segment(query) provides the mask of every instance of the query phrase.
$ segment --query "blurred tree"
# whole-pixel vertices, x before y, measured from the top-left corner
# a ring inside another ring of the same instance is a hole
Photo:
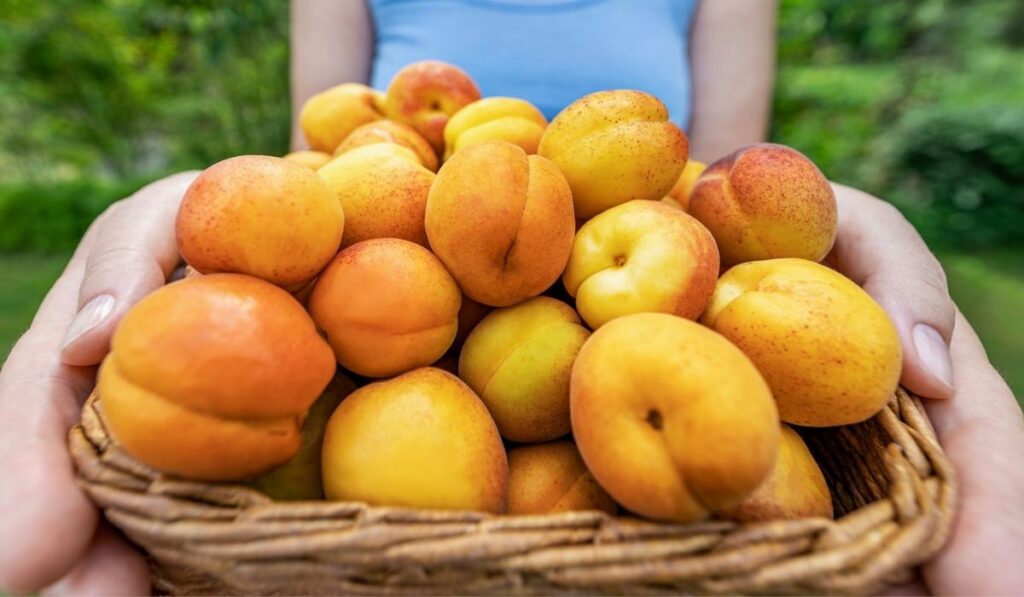
[[[0,161],[0,174],[6,178],[64,179],[83,175],[118,178],[204,165],[228,155],[250,152],[277,153],[286,149],[288,126],[287,83],[287,2],[222,3],[211,0],[176,2],[169,0],[54,0],[50,2],[7,0],[0,4],[0,19],[7,25],[0,30],[0,48],[10,58],[0,70],[5,82],[0,89],[0,107],[5,125],[0,131],[10,150]]]
[[[792,145],[809,154],[830,177],[866,189],[899,205],[934,246],[955,248],[1024,244],[1024,235],[1014,223],[1024,217],[1024,190],[1019,173],[1024,172],[1024,60],[1019,33],[1024,27],[1024,4],[1016,0],[877,2],[862,0],[783,0],[779,36],[779,68],[772,136],[777,141]]]
[[[942,245],[966,248],[1007,245],[1024,245],[1024,230],[1021,226],[1024,206],[1024,106],[1002,110],[993,110],[986,108],[927,108],[911,111],[904,115],[888,139],[890,144],[882,150],[882,157],[893,166],[879,173],[880,177],[874,184],[896,197],[907,216],[916,223],[922,234]]]

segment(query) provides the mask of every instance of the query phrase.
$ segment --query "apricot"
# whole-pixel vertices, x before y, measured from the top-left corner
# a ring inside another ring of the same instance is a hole
[[[821,261],[833,246],[837,228],[837,208],[832,187],[814,163],[796,150],[782,145],[764,143],[741,148],[731,155],[711,164],[700,177],[691,195],[688,211],[705,225],[714,235],[725,265],[765,259],[790,257]]]
[[[509,487],[508,514],[517,515],[530,515],[577,511],[597,510],[612,514],[617,514],[617,506],[610,496],[603,490],[586,467],[574,444],[569,441],[556,441],[547,443],[514,447],[508,451]]]
[[[704,172],[707,166],[702,162],[690,159],[687,163],[682,173],[676,183],[668,193],[661,201],[666,204],[680,209],[683,211],[688,211],[693,188],[701,174]]]
[[[392,379],[364,386],[343,401],[328,422],[322,454],[324,487],[327,499],[365,502],[371,505],[439,509],[461,509],[500,513],[506,510],[508,483],[508,467],[506,454],[498,432],[484,405],[472,391],[455,376],[435,368],[420,368]]]
[[[602,487],[622,506],[643,516],[657,520],[692,522],[732,508],[758,487],[772,470],[778,448],[780,432],[777,411],[767,385],[750,360],[724,337],[690,320],[662,313],[642,313],[616,318],[593,333],[580,351],[572,372],[570,391],[572,428],[577,446],[587,466]]]
[[[482,399],[494,418],[502,437],[515,442],[534,442],[551,440],[568,434],[571,428],[569,413],[569,381],[573,363],[580,348],[589,335],[572,308],[552,298],[541,296],[511,307],[495,310],[484,318],[467,338],[459,359],[459,375]]]
[[[333,153],[338,145],[356,128],[366,123],[383,118],[384,99],[381,93],[361,84],[353,83],[344,83],[325,90],[311,97],[302,107],[299,118],[299,124],[311,149],[328,153]]]
[[[464,70],[445,62],[429,60],[409,64],[396,73],[389,85],[386,96],[386,112],[390,118],[410,126],[429,142],[437,154],[444,154],[444,129],[450,117],[466,105],[480,99],[480,91],[473,79]]]
[[[720,279],[702,321],[735,343],[757,366],[771,388],[783,422],[806,426],[830,426],[857,423],[874,415],[886,404],[895,391],[901,373],[901,352],[896,332],[886,313],[864,290],[834,270],[810,261],[799,259],[775,259],[745,263],[731,268]]]
[[[438,158],[430,144],[412,128],[393,120],[385,119],[370,122],[358,127],[349,134],[335,150],[334,155],[339,156],[355,148],[373,144],[388,143],[400,145],[414,152],[420,164],[435,173],[438,168]]]
[[[688,158],[688,140],[682,130],[668,119],[668,111],[662,102],[652,95],[632,90],[601,91],[584,97],[567,107],[553,119],[540,140],[538,154],[555,162],[568,180],[574,199],[576,218],[588,219],[612,207],[633,199],[659,200],[667,194],[680,177]]]
[[[295,455],[301,444],[300,421],[334,374],[335,367],[331,352],[300,304],[283,289],[255,278],[236,274],[211,274],[174,282],[145,297],[126,314],[113,335],[111,351],[103,363],[98,377],[98,391],[109,428],[124,450],[145,464],[165,472],[205,481],[239,480],[283,464]]]
[[[321,462],[322,446],[328,420],[342,399],[356,390],[356,384],[342,374],[338,374],[329,384],[323,393],[310,408],[302,423],[302,442],[297,454],[285,464],[262,475],[253,480],[250,485],[275,500],[282,501],[305,500],[323,500],[324,494],[321,473]]]
[[[492,306],[509,306],[541,293],[558,279],[568,260],[575,228],[570,188],[554,163],[538,156],[528,156],[521,147],[502,141],[493,141],[465,148],[450,159],[439,171],[428,197],[425,224],[430,246],[459,283],[464,293],[477,301]]]
[[[343,248],[365,240],[380,238],[399,238],[427,246],[424,219],[427,197],[435,176],[430,170],[422,166],[411,150],[396,144],[379,143],[353,149],[336,158],[317,172],[335,193],[345,212],[345,226],[341,244]]]
[[[519,146],[529,154],[535,154],[541,138],[548,122],[543,114],[533,104],[521,99],[506,97],[490,97],[475,101],[458,111],[449,120],[444,130],[445,148],[445,161],[456,152],[469,146],[492,140],[503,140]]]
[[[331,154],[319,151],[304,150],[289,153],[283,156],[283,159],[288,160],[307,167],[312,170],[316,170],[330,161],[332,158]]]
[[[724,514],[729,518],[742,522],[753,522],[786,519],[816,517],[833,518],[833,507],[830,493],[825,478],[803,440],[791,427],[783,424],[780,447],[775,466],[766,480],[737,506]]]
[[[319,328],[323,329],[340,365],[358,374],[369,377],[390,376],[433,363],[445,353],[455,337],[461,297],[457,284],[434,255],[420,245],[400,239],[375,239],[358,243],[340,252],[319,277],[309,301],[309,311]]]
[[[178,248],[183,258],[200,273],[232,272],[249,274],[286,287],[295,288],[315,277],[337,252],[344,229],[344,212],[335,195],[321,178],[308,168],[281,158],[265,156],[240,156],[221,161],[208,168],[197,177],[186,191],[177,215],[176,230]]]
[[[578,311],[590,327],[595,329],[617,317],[638,312],[664,312],[694,319],[703,311],[714,289],[719,269],[718,252],[711,234],[697,221],[685,213],[655,201],[635,200],[609,209],[584,224],[577,233],[563,278],[566,289],[575,298]]]

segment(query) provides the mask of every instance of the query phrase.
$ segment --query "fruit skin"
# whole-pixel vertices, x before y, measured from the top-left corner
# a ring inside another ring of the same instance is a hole
[[[283,156],[283,159],[302,165],[312,170],[317,170],[324,165],[329,162],[332,158],[331,154],[319,151],[304,150],[289,153]]]
[[[301,441],[299,421],[333,376],[336,367],[330,350],[299,303],[284,290],[255,278],[236,274],[213,274],[176,281],[150,294],[129,311],[115,331],[111,351],[101,367],[97,386],[103,410],[112,432],[127,452],[152,468],[190,478],[209,481],[243,479],[282,464],[295,455]]]
[[[386,377],[431,364],[444,354],[455,338],[461,295],[455,281],[436,257],[420,245],[398,239],[375,239],[358,243],[340,252],[320,276],[310,298],[309,310],[318,327],[324,331],[340,365],[358,374],[369,377]]]
[[[703,311],[714,289],[719,269],[719,256],[712,236],[699,222],[682,211],[654,201],[634,200],[609,209],[584,224],[577,233],[563,279],[567,292],[576,298],[577,309],[590,327],[596,329],[617,317],[638,312],[664,312],[695,320]]]
[[[687,161],[689,149],[687,137],[679,127],[669,121],[667,108],[654,96],[634,90],[614,90],[598,92],[581,98],[560,112],[549,125],[540,142],[538,153],[556,163],[564,174],[572,190],[577,218],[588,219],[612,207],[633,199],[659,200],[666,195],[677,181]]]
[[[543,114],[533,104],[521,99],[506,97],[487,97],[474,102],[461,109],[450,118],[444,130],[445,148],[444,160],[448,159],[456,152],[469,146],[492,140],[503,140],[519,146],[529,154],[535,154],[541,138],[547,125],[547,121]]]
[[[833,518],[833,508],[831,496],[825,478],[803,440],[791,427],[783,424],[780,447],[775,466],[767,479],[738,505],[724,514],[728,518],[741,522],[753,522],[812,517]]]
[[[528,156],[522,148],[503,141],[492,141],[470,147],[453,156],[439,171],[428,197],[425,224],[430,246],[456,279],[466,295],[481,303],[492,306],[509,306],[541,293],[558,279],[568,259],[575,228],[571,192],[564,178],[553,163],[538,156]]]
[[[676,183],[668,193],[661,201],[666,204],[680,209],[687,212],[689,211],[689,204],[693,188],[701,174],[706,170],[707,166],[705,163],[691,159],[687,163],[682,173]]]
[[[377,238],[399,238],[427,246],[424,218],[428,193],[435,176],[433,172],[422,166],[411,150],[396,144],[378,143],[353,149],[336,158],[317,172],[335,193],[343,208],[346,220],[341,246],[345,248],[362,241]]]
[[[833,246],[837,228],[837,208],[832,187],[814,163],[796,150],[782,145],[765,143],[745,147],[710,165],[700,178],[692,191],[688,211],[712,231],[721,252],[723,264],[728,265],[763,259],[792,257],[821,261]]]
[[[208,168],[196,178],[185,193],[176,219],[176,234],[179,251],[188,264],[201,273],[233,272],[248,274],[293,289],[315,277],[337,252],[342,237],[345,220],[341,205],[323,180],[308,168],[281,158],[265,156],[240,156],[221,161]]]
[[[587,466],[601,485],[620,505],[650,519],[682,522],[697,521],[737,505],[770,474],[778,449],[780,430],[776,408],[766,383],[747,357],[723,337],[694,322],[662,313],[642,313],[618,318],[594,332],[579,353],[571,375],[571,423],[577,446]]]
[[[732,340],[754,362],[772,389],[782,420],[792,424],[815,427],[853,424],[873,416],[886,404],[895,391],[901,371],[901,352],[896,331],[885,312],[864,290],[834,270],[810,261],[798,259],[776,259],[746,263],[731,268],[720,279],[701,322]]]
[[[570,441],[557,441],[546,443],[513,447],[508,452],[509,474],[509,492],[508,515],[530,515],[577,511],[598,510],[614,515],[618,509],[614,501],[600,486],[586,467],[574,444]]]
[[[408,125],[418,132],[433,148],[438,155],[444,153],[444,129],[450,117],[466,105],[480,99],[481,94],[476,84],[466,72],[456,66],[439,61],[428,60],[409,64],[396,73],[389,85],[386,96],[386,112],[389,118]]]
[[[435,173],[438,168],[438,158],[430,144],[412,128],[392,120],[384,119],[367,123],[356,128],[338,146],[335,150],[334,155],[339,156],[355,148],[380,143],[390,143],[402,146],[414,152],[420,164]]]
[[[569,382],[573,363],[580,348],[589,335],[572,308],[552,298],[541,296],[511,307],[496,310],[485,317],[467,338],[459,359],[459,376],[480,396],[493,416],[503,439],[519,442],[535,442],[551,440],[568,434],[571,428],[569,413]]]
[[[299,119],[300,126],[311,149],[328,153],[333,153],[338,145],[356,128],[366,123],[383,118],[384,99],[380,93],[364,85],[355,83],[344,83],[328,89],[313,96],[302,106]]]
[[[360,501],[376,506],[395,506],[434,509],[463,509],[502,513],[506,510],[508,482],[507,456],[496,428],[480,399],[455,376],[435,368],[420,368],[392,379],[364,386],[344,400],[328,422],[323,448],[323,477],[327,499]]]
[[[305,500],[324,500],[324,494],[321,476],[321,461],[322,447],[327,421],[342,399],[356,390],[356,385],[342,374],[337,374],[322,394],[309,410],[302,424],[302,442],[298,453],[284,465],[268,472],[253,480],[250,485],[275,500],[282,501]]]

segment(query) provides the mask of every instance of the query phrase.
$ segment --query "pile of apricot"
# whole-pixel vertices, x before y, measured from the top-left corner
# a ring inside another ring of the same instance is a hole
[[[797,432],[800,427],[840,426],[867,420],[885,406],[899,382],[901,355],[895,331],[883,310],[855,283],[821,263],[834,245],[838,217],[832,187],[811,160],[791,148],[767,143],[746,147],[707,166],[688,159],[688,140],[657,98],[635,90],[604,91],[580,98],[549,122],[532,104],[516,98],[483,98],[468,74],[451,65],[428,61],[403,68],[384,94],[353,83],[329,89],[309,100],[299,118],[311,150],[279,157],[239,156],[212,165],[195,180],[183,199],[176,224],[179,249],[193,273],[147,296],[121,321],[97,389],[113,434],[125,450],[153,469],[202,481],[246,481],[279,498],[351,500],[380,505],[522,514],[595,509],[681,523],[714,517],[748,520],[833,515],[827,482]]]

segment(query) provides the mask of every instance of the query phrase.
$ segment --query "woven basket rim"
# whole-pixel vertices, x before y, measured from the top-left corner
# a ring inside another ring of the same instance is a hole
[[[749,524],[713,520],[691,524],[669,524],[592,512],[523,516],[497,516],[479,512],[376,507],[354,502],[276,502],[248,486],[192,482],[165,476],[130,457],[109,437],[98,396],[90,396],[83,408],[81,422],[69,431],[69,445],[81,486],[115,526],[148,553],[156,589],[174,594],[253,593],[461,594],[646,593],[873,593],[886,584],[909,580],[915,568],[936,553],[948,538],[958,499],[956,475],[939,444],[920,399],[900,388],[884,409],[870,421],[889,439],[866,446],[882,459],[888,486],[885,496],[835,519],[809,518]],[[852,426],[836,432],[853,436]]]

